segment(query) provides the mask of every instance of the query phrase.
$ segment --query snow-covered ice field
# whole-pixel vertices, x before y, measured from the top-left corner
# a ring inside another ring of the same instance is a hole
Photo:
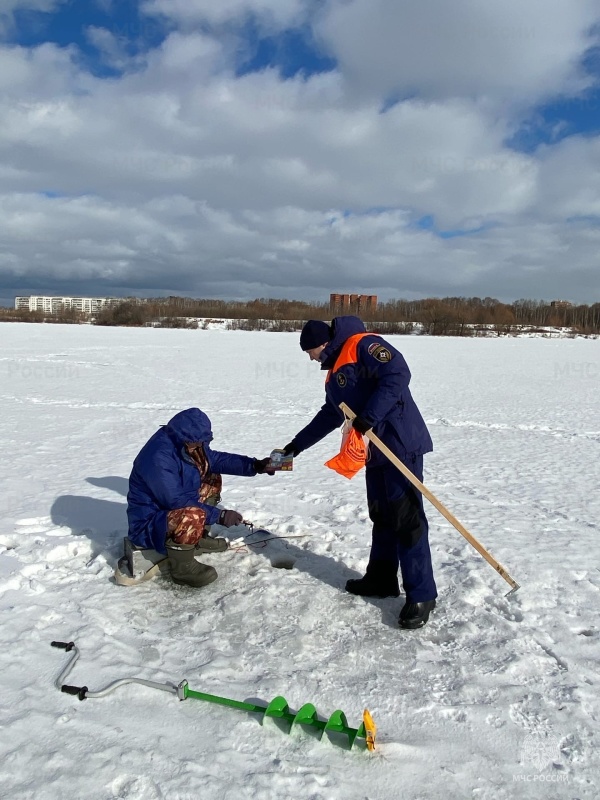
[[[403,599],[368,601],[343,592],[344,581],[364,571],[371,539],[362,475],[349,482],[322,466],[340,445],[336,433],[296,459],[293,474],[224,479],[223,505],[281,536],[301,536],[203,558],[218,569],[220,579],[202,590],[185,589],[160,578],[136,587],[119,587],[111,580],[126,532],[125,497],[132,460],[149,436],[179,410],[197,405],[212,417],[215,448],[262,457],[288,442],[323,402],[323,374],[299,349],[296,334],[0,324],[0,418],[3,516],[0,521],[0,796],[8,798],[169,799],[417,800],[599,797],[600,772],[600,342],[587,340],[389,338],[404,354],[413,372],[412,390],[431,431],[436,451],[425,459],[425,483],[523,587],[507,599],[508,586],[434,508],[428,505],[439,605],[426,628],[404,633],[395,624]],[[312,701],[323,718],[340,707],[357,727],[366,705],[380,728],[374,754],[357,745],[350,751],[302,730],[288,735],[257,716],[133,685],[82,703],[53,687],[67,656],[49,645],[52,640],[76,641],[82,655],[68,681],[94,689],[128,675],[174,684],[187,677],[191,688],[240,700],[268,701],[283,693],[293,710]]]

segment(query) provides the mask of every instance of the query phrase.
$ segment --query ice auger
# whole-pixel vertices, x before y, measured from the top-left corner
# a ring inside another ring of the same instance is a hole
[[[73,653],[70,660],[55,681],[55,685],[61,692],[78,696],[79,700],[101,697],[126,684],[135,683],[177,695],[179,700],[193,698],[245,711],[263,714],[263,718],[271,717],[289,723],[288,733],[297,725],[313,727],[320,731],[321,735],[338,734],[347,737],[350,749],[353,745],[356,739],[364,739],[369,752],[375,749],[376,726],[368,709],[364,710],[362,724],[357,728],[349,727],[344,712],[336,709],[327,721],[319,719],[315,706],[310,703],[304,704],[298,712],[291,711],[285,698],[278,695],[267,705],[248,703],[192,690],[185,679],[175,685],[168,683],[159,683],[138,678],[126,678],[115,681],[104,688],[96,691],[89,690],[87,686],[72,686],[63,683],[79,658],[79,651],[74,642],[64,642],[52,641],[51,646]]]

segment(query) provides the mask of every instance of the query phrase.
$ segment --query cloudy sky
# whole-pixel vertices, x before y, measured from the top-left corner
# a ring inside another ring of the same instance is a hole
[[[436,296],[492,296],[508,302],[521,298],[600,302],[600,3],[587,0],[327,0],[0,0],[0,303],[11,304],[15,294],[156,295],[173,294],[230,299],[273,297],[325,300],[330,291],[377,293],[382,299]]]

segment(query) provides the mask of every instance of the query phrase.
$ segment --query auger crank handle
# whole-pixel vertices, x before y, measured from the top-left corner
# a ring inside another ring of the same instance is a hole
[[[66,693],[72,695],[78,696],[79,700],[82,701],[86,699],[88,688],[87,686],[80,687],[67,685],[66,684],[61,686],[61,692]]]

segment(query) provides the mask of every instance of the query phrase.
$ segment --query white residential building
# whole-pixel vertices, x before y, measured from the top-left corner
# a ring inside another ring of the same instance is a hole
[[[23,309],[31,311],[39,311],[50,314],[59,313],[66,309],[72,309],[89,314],[97,313],[104,306],[113,304],[118,302],[122,302],[122,298],[98,298],[76,297],[38,296],[22,296],[15,298],[15,310]]]

